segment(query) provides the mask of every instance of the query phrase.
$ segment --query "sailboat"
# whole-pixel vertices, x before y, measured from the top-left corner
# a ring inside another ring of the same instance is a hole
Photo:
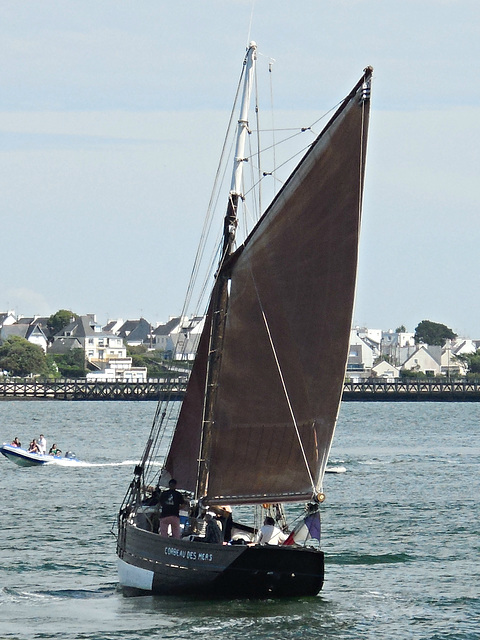
[[[242,100],[238,122],[233,175],[223,227],[220,256],[206,312],[206,319],[182,405],[172,429],[163,402],[158,405],[149,438],[118,514],[117,547],[119,582],[125,594],[185,594],[230,597],[275,597],[316,595],[324,584],[324,555],[320,547],[320,508],[324,499],[323,480],[341,400],[353,310],[369,116],[372,67],[368,67],[313,143],[244,241],[236,247],[237,207],[243,196],[241,171],[245,156],[245,140],[249,133],[248,112],[256,58],[256,43],[250,43],[244,60]],[[160,536],[155,492],[167,488],[169,479],[175,479],[179,490],[189,502],[182,537]],[[202,532],[202,517],[207,512],[225,522],[229,513],[234,513],[229,532],[220,543],[207,543]],[[258,533],[265,515],[274,517],[275,526],[283,532],[282,544],[261,544]]]

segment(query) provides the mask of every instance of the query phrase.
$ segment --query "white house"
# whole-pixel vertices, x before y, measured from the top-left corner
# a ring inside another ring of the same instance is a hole
[[[203,330],[205,322],[205,317],[193,317],[183,322],[175,336],[172,336],[175,346],[175,360],[194,360],[197,350],[201,334]]]
[[[365,377],[366,372],[368,376],[372,368],[375,354],[373,348],[368,344],[366,340],[359,336],[356,329],[352,329],[350,333],[349,354],[347,364],[347,374],[351,377],[356,374],[360,377]]]
[[[382,379],[391,380],[398,378],[400,375],[400,369],[387,361],[384,360],[373,366],[371,372],[373,377]]]
[[[441,347],[434,347],[421,344],[416,350],[403,364],[402,369],[414,371],[422,372],[431,377],[441,373]]]
[[[464,376],[467,374],[468,368],[461,360],[457,359],[457,356],[474,353],[476,350],[475,345],[473,340],[460,339],[454,340],[447,339],[442,351],[441,358],[441,372],[447,376]]]
[[[108,320],[107,325],[103,326],[103,331],[109,332],[117,334],[120,329],[124,323],[124,320],[121,318],[119,318],[115,320]]]
[[[122,338],[111,333],[104,332],[101,326],[97,324],[93,315],[81,316],[69,324],[62,330],[54,336],[50,349],[54,353],[64,353],[73,348],[83,348],[87,359],[101,368],[102,363],[115,359],[126,357],[126,347],[124,346]]]
[[[127,357],[125,358],[121,358],[109,360],[103,369],[96,371],[87,373],[87,379],[89,380],[102,381],[147,382],[147,367],[132,367],[132,357]]]
[[[31,324],[18,322],[18,323],[6,325],[0,328],[0,343],[6,340],[12,336],[17,336],[26,339],[31,343],[41,347],[46,354],[47,348],[48,340],[40,325],[34,322]]]
[[[0,312],[0,328],[14,324],[17,321],[15,315],[13,311],[8,311],[6,312]]]
[[[382,330],[378,329],[372,329],[365,327],[357,327],[353,328],[356,333],[372,350],[374,358],[380,355],[381,339],[382,334]]]
[[[205,321],[205,317],[201,316],[194,316],[190,318],[187,316],[179,317],[171,317],[167,323],[158,325],[152,333],[152,342],[154,348],[171,354],[175,360],[194,360],[198,345]]]
[[[453,340],[446,340],[445,349],[447,350],[450,348],[452,352],[455,356],[460,355],[475,353],[477,349],[476,341],[469,339],[457,338]]]
[[[413,353],[416,348],[414,336],[414,333],[406,332],[395,332],[392,330],[382,332],[381,345],[381,354],[389,357],[389,359],[399,365]]]

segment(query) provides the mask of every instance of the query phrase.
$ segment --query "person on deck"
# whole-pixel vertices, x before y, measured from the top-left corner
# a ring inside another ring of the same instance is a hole
[[[225,542],[230,542],[232,535],[233,520],[232,517],[232,508],[229,506],[216,506],[212,505],[209,508],[217,517],[222,526],[223,538]]]
[[[170,526],[171,528],[172,538],[181,538],[180,519],[179,512],[182,505],[186,504],[183,495],[176,490],[177,482],[173,478],[169,482],[169,489],[161,493],[159,501],[161,508],[159,530],[160,536],[168,537],[168,532]]]
[[[256,542],[260,544],[278,545],[283,543],[286,540],[287,536],[282,532],[280,528],[276,526],[275,521],[272,517],[268,516],[264,519],[264,524],[261,528],[257,535]]]
[[[40,434],[39,441],[38,439],[38,444],[39,452],[42,454],[46,454],[47,448],[47,443],[45,438],[43,434]]]
[[[212,543],[221,544],[223,541],[223,535],[221,527],[217,521],[212,514],[207,512],[205,515],[206,528],[204,542],[208,543]]]
[[[21,443],[18,438],[19,437],[15,437],[11,444],[11,446],[17,447],[21,447]]]

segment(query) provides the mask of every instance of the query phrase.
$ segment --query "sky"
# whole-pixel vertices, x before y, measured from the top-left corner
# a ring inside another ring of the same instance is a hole
[[[154,324],[180,313],[248,40],[257,41],[260,66],[274,65],[273,103],[281,116],[299,122],[332,108],[349,92],[367,65],[375,67],[354,324],[387,330],[403,325],[411,332],[424,319],[446,324],[461,336],[480,340],[479,252],[480,240],[480,3],[476,0],[219,0],[174,3],[161,0],[38,0],[0,0],[0,250],[1,254],[0,311],[14,310],[19,315],[49,315],[64,307],[80,314],[97,313],[97,320],[145,318]]]

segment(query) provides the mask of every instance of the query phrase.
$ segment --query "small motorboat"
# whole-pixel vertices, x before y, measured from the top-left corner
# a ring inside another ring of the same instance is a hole
[[[327,466],[325,470],[325,473],[333,473],[337,474],[344,473],[347,471],[346,467],[342,465],[338,465],[340,466]]]
[[[31,452],[19,447],[7,444],[3,444],[0,448],[0,452],[9,460],[18,465],[24,467],[39,466],[51,463],[60,462],[63,464],[73,463],[74,464],[79,462],[73,452],[66,452],[65,457]]]

